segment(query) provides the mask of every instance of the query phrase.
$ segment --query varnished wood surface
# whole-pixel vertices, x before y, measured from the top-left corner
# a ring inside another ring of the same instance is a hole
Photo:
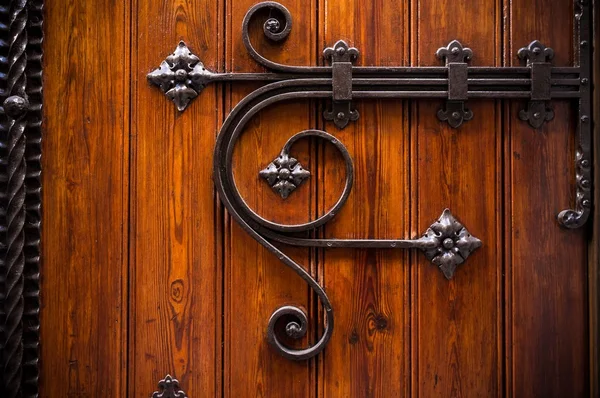
[[[341,238],[399,238],[420,236],[446,207],[484,244],[459,268],[451,282],[420,253],[401,250],[313,250],[284,247],[284,251],[317,276],[332,300],[336,322],[331,342],[317,359],[295,363],[275,355],[265,339],[268,318],[277,307],[288,304],[304,307],[311,321],[309,336],[298,344],[314,342],[322,325],[320,303],[301,279],[238,227],[222,209],[212,182],[212,151],[223,117],[257,84],[209,85],[182,114],[146,77],[183,39],[211,71],[262,71],[248,55],[240,39],[243,14],[258,0],[162,0],[110,2],[92,1],[47,2],[45,26],[45,98],[42,323],[42,396],[148,397],[167,373],[177,378],[189,397],[584,397],[590,392],[587,250],[587,232],[560,229],[555,214],[573,203],[574,113],[570,104],[553,101],[556,118],[537,132],[516,118],[525,101],[469,101],[475,117],[456,130],[437,120],[436,113],[443,101],[355,101],[361,119],[341,131],[320,117],[326,102],[302,101],[279,104],[259,113],[249,124],[234,151],[234,178],[245,201],[262,216],[281,223],[300,223],[324,213],[338,198],[344,177],[341,159],[331,146],[315,140],[298,141],[291,152],[312,174],[308,181],[283,201],[258,175],[294,133],[318,126],[337,136],[347,147],[355,163],[355,185],[343,211],[314,235]],[[555,49],[555,65],[568,65],[573,61],[571,2],[548,0],[411,0],[280,0],[293,13],[293,31],[283,44],[267,42],[258,23],[251,28],[253,44],[270,59],[293,65],[322,65],[321,49],[343,39],[360,50],[359,65],[441,65],[434,52],[456,38],[475,52],[471,65],[520,65],[515,52],[535,38]]]
[[[293,362],[283,358],[272,350],[266,340],[267,324],[273,311],[286,304],[298,305],[310,312],[308,289],[304,282],[273,255],[255,241],[232,220],[226,217],[224,276],[224,394],[233,397],[305,397],[314,396],[314,361]],[[268,219],[287,224],[306,222],[314,212],[310,184],[304,184],[293,193],[294,200],[284,200],[257,174],[278,156],[287,139],[297,132],[310,128],[314,110],[307,102],[276,104],[252,119],[234,149],[233,160],[234,177],[241,193],[251,208]],[[262,32],[262,22],[253,25],[251,39],[259,51],[284,64],[297,65],[308,65],[316,63],[315,46],[315,1],[293,0],[284,3],[294,17],[294,33],[281,45],[273,45],[266,40]],[[262,71],[249,56],[241,40],[242,21],[248,8],[258,2],[251,0],[232,0],[227,3],[227,39],[226,68],[230,71]],[[237,84],[227,89],[227,111],[253,89],[256,85]],[[308,142],[304,141],[294,145],[293,154],[308,170],[312,169]],[[310,266],[309,249],[291,248],[288,253],[305,268]],[[300,344],[308,344],[305,338]]]
[[[43,175],[41,357],[41,397],[110,397],[125,396],[127,387],[127,297],[129,98],[129,19],[127,3],[96,1],[47,1],[45,6],[44,73]]]
[[[410,371],[409,254],[405,251],[350,249],[326,250],[322,255],[319,270],[334,306],[336,327],[319,369],[323,380],[320,390],[321,397],[375,397],[408,396]],[[331,238],[373,238],[392,239],[409,235],[410,197],[408,103],[401,101],[372,101],[354,102],[361,118],[340,131],[331,122],[325,125],[326,130],[335,135],[348,149],[355,164],[355,182],[348,201],[337,217],[324,228],[324,236]],[[330,46],[340,39],[344,39],[360,51],[357,65],[407,65],[409,55],[409,10],[399,1],[379,0],[370,2],[321,0],[319,9],[323,10],[320,21],[321,33],[319,42],[321,47]],[[343,164],[332,146],[326,145],[324,152],[322,182],[319,193],[322,200],[320,211],[325,212],[339,196],[341,184],[345,178]]]
[[[501,293],[502,255],[501,150],[500,106],[492,100],[470,102],[466,105],[474,112],[474,119],[455,130],[435,118],[436,110],[445,104],[435,101],[419,101],[413,109],[412,138],[412,169],[416,204],[412,214],[417,232],[423,232],[446,206],[470,232],[483,242],[483,246],[458,267],[453,279],[447,282],[441,272],[420,254],[411,275],[412,297],[412,396],[485,397],[502,396],[502,375],[501,328],[502,322]],[[412,60],[413,65],[440,65],[434,50],[456,38],[473,50],[472,65],[501,65],[500,39],[502,16],[499,2],[495,0],[450,1],[420,0],[413,4],[414,23]]]
[[[222,4],[216,1],[208,3],[157,0],[153,1],[133,1],[132,6],[133,33],[132,52],[132,102],[131,193],[130,285],[129,350],[130,356],[128,397],[147,397],[166,374],[175,376],[190,397],[221,395],[221,271],[221,225],[212,178],[212,152],[222,113],[221,88],[214,85],[206,88],[185,113],[180,113],[161,91],[149,85],[145,76],[173,51],[180,40],[184,40],[192,51],[201,57],[206,66],[213,70],[222,70]]]
[[[572,231],[558,228],[555,214],[573,204],[573,164],[575,120],[570,104],[555,102],[554,107],[556,118],[537,132],[516,119],[518,104],[511,105],[508,110],[505,137],[506,144],[507,224],[505,234],[508,247],[506,258],[506,315],[507,392],[516,397],[577,397],[589,395],[588,352],[587,248],[584,229]],[[570,65],[573,59],[572,24],[570,19],[560,22],[573,11],[569,2],[552,2],[552,7],[545,3],[514,0],[507,4],[509,41],[504,49],[508,65],[519,64],[515,53],[534,36],[555,50],[554,65]],[[532,14],[556,23],[542,24],[529,19]]]

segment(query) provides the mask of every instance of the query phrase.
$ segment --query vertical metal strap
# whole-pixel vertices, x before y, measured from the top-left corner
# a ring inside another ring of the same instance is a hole
[[[356,60],[359,54],[358,50],[353,47],[349,47],[345,41],[341,40],[335,44],[333,48],[329,47],[324,50],[324,57],[330,61],[332,66],[332,82],[333,100],[331,110],[324,111],[324,118],[333,122],[340,129],[346,127],[350,120],[354,121],[359,118],[359,112],[352,108],[352,70],[353,66],[352,62]]]
[[[547,121],[554,119],[554,113],[548,103],[551,99],[551,72],[552,64],[548,61],[552,59],[554,55],[554,51],[550,48],[535,40],[526,47],[520,49],[518,53],[519,58],[527,60],[527,65],[531,70],[531,90],[530,99],[527,109],[521,110],[519,114],[520,119],[529,122],[530,126],[536,129],[541,127]]]
[[[470,60],[473,54],[470,48],[464,48],[459,41],[454,40],[445,47],[439,48],[435,55],[440,59],[444,60],[448,69],[448,98],[445,109],[439,109],[437,116],[442,121],[446,121],[452,128],[458,128],[465,121],[471,120],[474,117],[472,111],[463,105],[468,98],[468,66],[465,60]]]

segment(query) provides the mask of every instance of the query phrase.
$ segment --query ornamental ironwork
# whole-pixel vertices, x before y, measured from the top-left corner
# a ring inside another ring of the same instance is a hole
[[[271,0],[251,6],[243,21],[242,40],[250,56],[268,71],[261,73],[218,73],[207,70],[184,43],[153,72],[148,75],[149,81],[158,86],[183,110],[206,84],[220,82],[262,81],[267,84],[244,97],[231,112],[225,121],[218,136],[214,154],[214,179],[220,198],[231,216],[249,234],[301,277],[319,297],[324,310],[324,330],[315,344],[306,348],[292,348],[277,338],[277,325],[285,325],[282,331],[288,338],[299,339],[306,334],[309,321],[302,308],[286,305],[274,311],[268,323],[267,340],[285,358],[297,360],[311,358],[323,350],[333,331],[333,308],[325,290],[301,265],[285,254],[277,243],[295,246],[323,248],[419,248],[431,262],[438,266],[447,279],[452,278],[457,268],[482,244],[446,209],[420,238],[401,240],[312,239],[299,237],[298,232],[305,232],[323,226],[337,214],[348,198],[354,179],[354,166],[350,155],[344,145],[332,134],[319,130],[308,130],[292,135],[277,158],[258,174],[285,200],[310,175],[290,153],[291,146],[302,137],[314,137],[332,143],[344,158],[346,173],[344,189],[338,200],[329,211],[312,221],[303,224],[283,225],[263,218],[248,207],[234,183],[232,165],[233,148],[241,136],[248,121],[261,110],[278,102],[309,98],[326,100],[327,105],[322,117],[341,129],[360,117],[352,103],[365,99],[445,99],[447,104],[436,113],[438,118],[454,129],[477,116],[466,106],[470,99],[515,99],[527,102],[518,116],[536,130],[554,118],[551,100],[566,99],[577,103],[579,111],[576,141],[576,190],[574,207],[561,212],[557,217],[559,223],[566,228],[580,228],[588,220],[592,206],[591,159],[591,87],[590,2],[576,0],[574,7],[574,39],[577,54],[573,66],[557,67],[552,64],[553,50],[535,39],[517,53],[524,65],[512,67],[470,66],[469,61],[478,55],[455,39],[435,52],[443,65],[422,67],[387,67],[356,66],[360,51],[341,40],[324,50],[325,66],[298,66],[281,64],[268,59],[258,52],[252,43],[249,32],[250,21],[264,14],[263,32],[267,39],[276,42],[286,40],[292,29],[292,16],[284,6]]]
[[[300,163],[283,150],[282,153],[275,159],[264,169],[259,172],[259,175],[264,178],[273,189],[275,191],[285,200],[289,195],[292,192],[310,176],[310,172],[304,169]]]
[[[158,384],[158,391],[156,391],[152,394],[152,398],[187,398],[186,393],[180,388],[178,380],[167,374],[164,379],[160,380]]]

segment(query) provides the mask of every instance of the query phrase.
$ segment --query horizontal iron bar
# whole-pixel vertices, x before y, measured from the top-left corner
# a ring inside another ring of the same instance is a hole
[[[307,239],[283,237],[282,235],[277,235],[277,237],[269,236],[281,243],[282,243],[294,246],[307,247],[338,248],[357,248],[398,249],[403,249],[418,248],[422,246],[422,242],[419,238],[412,240],[401,239],[397,240],[369,239]]]
[[[353,91],[353,98],[404,98],[408,99],[415,98],[447,98],[448,94],[448,90],[430,90],[426,91],[410,90],[395,91],[393,90],[386,91],[368,90],[366,91]],[[468,91],[467,98],[492,99],[530,99],[530,91],[489,91]],[[581,94],[577,91],[552,91],[551,98],[579,98]]]
[[[378,75],[372,79],[380,80],[388,78],[397,78],[416,79],[414,75],[428,75],[420,78],[445,79],[448,74],[448,68],[442,67],[352,67],[352,75],[357,78],[368,78],[373,75]],[[212,81],[277,81],[311,77],[331,77],[331,67],[324,67],[317,72],[309,74],[279,73],[237,73],[233,72],[217,73],[211,73],[206,77]],[[529,67],[477,67],[469,66],[467,69],[469,76],[478,76],[473,78],[479,80],[481,79],[508,80],[514,79],[514,75],[523,75],[524,79],[530,76],[531,70]],[[559,75],[567,75],[577,81],[577,77],[580,72],[579,67],[552,67],[551,72],[555,79],[564,78],[568,76],[556,76]]]
[[[431,77],[354,77],[352,81],[353,97],[358,98],[374,97],[383,98],[448,98],[448,82],[446,68],[422,67],[424,68],[403,68],[403,70],[418,71],[429,73],[433,71],[441,71],[439,78]],[[507,77],[500,74],[507,71],[514,73],[529,72],[529,68],[490,68],[472,67],[468,70],[475,75],[493,72],[497,77],[485,77],[481,76],[467,79],[467,99],[472,98],[507,99],[531,99],[531,78]],[[551,81],[551,98],[580,98],[579,90],[581,85],[579,78],[565,78],[565,71],[567,76],[571,76],[571,72],[577,71],[579,68],[553,68],[561,73],[555,73]],[[223,74],[211,74],[210,81],[269,81],[298,80],[300,75],[290,74],[266,73],[227,73]],[[321,76],[310,78],[302,76],[305,81],[313,81],[317,84],[332,84],[331,76]]]

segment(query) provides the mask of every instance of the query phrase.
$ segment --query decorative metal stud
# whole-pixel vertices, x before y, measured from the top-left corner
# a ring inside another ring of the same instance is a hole
[[[147,79],[152,83],[160,87],[167,97],[171,99],[176,105],[179,111],[183,111],[189,105],[190,101],[197,97],[202,90],[211,80],[214,74],[206,69],[198,57],[192,53],[183,41],[180,41],[174,52],[165,59],[158,68],[147,75]]]
[[[428,228],[423,237],[419,241],[428,243],[427,245],[419,247],[430,261],[439,267],[447,279],[451,279],[458,265],[462,264],[469,256],[472,252],[481,246],[482,242],[477,238],[472,236],[469,232],[451,213],[449,209],[445,209],[439,219]]]
[[[530,125],[532,127],[536,129],[541,127],[544,123],[544,122],[553,120],[555,115],[553,109],[547,105],[545,101],[528,101],[527,109],[523,109],[519,111],[519,119],[523,121],[527,121]]]
[[[310,176],[310,172],[304,169],[297,159],[290,157],[288,153],[282,152],[279,157],[273,160],[266,168],[259,172],[259,175],[265,179],[275,192],[279,193],[282,198],[286,199],[289,195],[292,192]]]
[[[548,62],[553,59],[554,55],[554,50],[551,48],[544,45],[538,40],[534,40],[526,47],[521,48],[518,52],[518,57],[523,60],[526,60],[528,66],[536,62]]]
[[[152,398],[188,398],[185,392],[180,389],[179,382],[178,380],[173,378],[168,374],[164,379],[159,382],[158,385],[159,391],[157,391],[152,394]]]
[[[464,46],[457,40],[452,40],[446,47],[442,47],[437,50],[436,55],[438,59],[447,61],[445,63],[463,63],[467,61],[472,59],[473,55],[473,51],[469,48]]]
[[[328,47],[323,50],[323,55],[325,59],[332,63],[335,62],[355,62],[359,55],[359,51],[354,47],[350,47],[344,40],[340,40],[335,43],[333,47]]]
[[[451,127],[456,128],[460,127],[464,121],[468,121],[472,120],[473,116],[473,112],[469,108],[465,108],[464,101],[446,101],[446,109],[439,109],[437,114],[439,121],[446,121]]]

